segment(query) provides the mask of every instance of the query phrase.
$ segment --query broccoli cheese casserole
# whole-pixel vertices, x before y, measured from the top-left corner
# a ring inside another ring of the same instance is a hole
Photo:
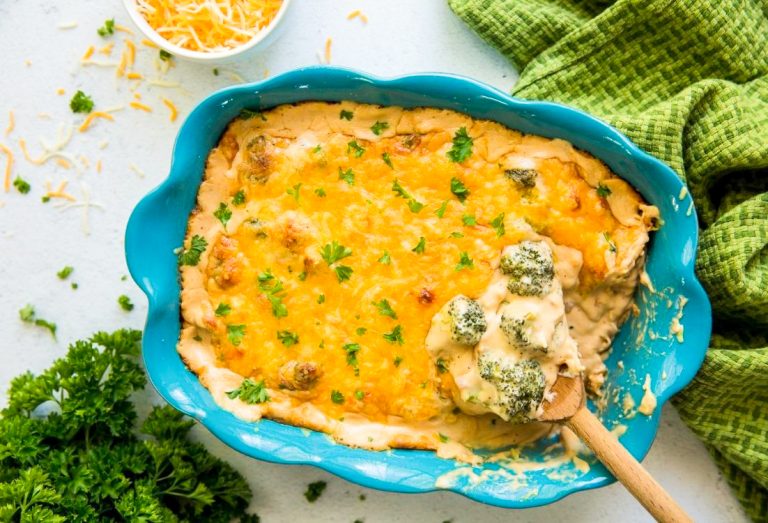
[[[560,140],[522,134],[495,123],[446,110],[316,102],[277,107],[266,112],[244,111],[230,125],[210,155],[180,256],[182,327],[178,351],[220,405],[245,419],[269,418],[327,433],[343,444],[374,449],[394,447],[436,449],[443,455],[466,457],[470,448],[494,448],[529,441],[549,433],[553,428],[536,420],[558,375],[583,374],[590,392],[599,396],[606,370],[603,362],[615,334],[632,307],[632,297],[642,270],[649,233],[658,222],[658,212],[598,160]]]

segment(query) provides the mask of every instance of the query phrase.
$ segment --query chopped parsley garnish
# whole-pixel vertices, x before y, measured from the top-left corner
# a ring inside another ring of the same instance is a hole
[[[389,128],[389,124],[386,122],[380,121],[376,121],[370,128],[373,133],[377,136],[381,135],[383,131]]]
[[[326,196],[326,191],[322,188],[318,188],[314,190],[314,194],[321,198]]]
[[[341,346],[345,351],[347,355],[346,360],[347,364],[355,368],[358,366],[357,354],[361,348],[358,343],[348,343]]]
[[[216,316],[221,317],[228,316],[231,312],[231,307],[229,304],[222,302],[217,307],[214,312]]]
[[[395,344],[403,345],[404,341],[402,335],[402,326],[397,324],[391,332],[382,335],[383,338],[390,343]]]
[[[29,304],[19,310],[19,316],[22,321],[27,323],[31,323],[37,326],[42,327],[47,329],[55,339],[57,327],[56,324],[37,317],[34,308]]]
[[[347,152],[353,154],[356,158],[360,158],[365,152],[365,148],[364,148],[355,140],[351,140],[353,141],[348,142]]]
[[[376,306],[380,315],[387,316],[397,320],[397,314],[392,308],[390,304],[387,299],[383,299],[378,302],[373,302],[373,305]]]
[[[448,200],[444,200],[441,205],[435,212],[435,213],[439,218],[443,218],[448,206]]]
[[[352,255],[352,250],[340,244],[335,240],[323,246],[320,253],[322,258],[329,266],[342,259]]]
[[[382,158],[385,164],[391,168],[394,169],[393,163],[391,159],[390,155],[387,151],[382,154]]]
[[[473,140],[468,134],[466,127],[461,127],[454,135],[452,148],[447,153],[448,158],[453,162],[460,163],[467,159],[472,154]]]
[[[350,121],[353,119],[354,115],[355,114],[351,111],[341,109],[340,113],[339,118],[345,120]]]
[[[356,333],[358,336],[362,336],[367,332],[367,328],[361,327],[360,327],[356,329]]]
[[[303,183],[299,183],[295,185],[292,188],[287,190],[286,193],[294,198],[297,202],[299,201],[300,193],[300,189]]]
[[[351,168],[344,170],[340,167],[338,169],[338,179],[345,181],[349,185],[354,185],[355,181],[355,175]]]
[[[352,273],[354,272],[352,268],[348,266],[343,265],[339,265],[334,268],[334,271],[337,277],[338,282],[340,283],[351,278]]]
[[[190,247],[179,254],[179,265],[185,265],[194,266],[198,264],[201,255],[207,247],[207,240],[201,236],[195,235],[191,238]]]
[[[465,226],[473,226],[477,225],[477,223],[475,215],[471,214],[464,214],[462,217],[462,221]]]
[[[343,393],[337,390],[332,390],[331,393],[330,398],[331,396],[331,401],[336,404],[343,404],[345,400]]]
[[[236,192],[232,199],[232,204],[236,206],[239,206],[244,204],[246,200],[245,190],[238,190],[240,191]]]
[[[257,404],[264,403],[270,400],[270,398],[264,380],[256,381],[251,378],[245,378],[239,387],[226,393],[230,399],[239,399],[248,404]]]
[[[423,254],[425,251],[426,241],[424,237],[422,236],[417,244],[412,250],[412,252],[419,254]]]
[[[363,401],[365,397],[365,393],[364,392],[360,390],[356,390],[354,394],[355,394],[355,398],[360,401]]]
[[[436,366],[439,373],[444,373],[448,371],[448,368],[447,363],[444,358],[440,357],[436,360]]]
[[[306,271],[301,271],[303,272],[299,273],[298,277],[297,277],[299,281],[305,281],[307,277],[308,276]]]
[[[242,324],[238,324],[234,325],[227,325],[226,330],[228,339],[232,345],[237,346],[241,344],[242,340],[245,335],[246,331],[246,325]]]
[[[22,194],[26,194],[30,192],[31,188],[30,184],[19,176],[17,175],[13,182],[13,186],[17,189],[18,192]]]
[[[462,238],[465,236],[461,232],[455,231],[448,235],[452,238]]]
[[[94,103],[91,97],[87,95],[82,91],[78,90],[73,96],[70,101],[69,105],[72,112],[77,113],[90,113],[94,107]]]
[[[449,441],[449,437],[441,433],[438,433],[438,437],[440,441],[440,442],[445,443]],[[442,522],[445,523],[447,522]],[[450,521],[449,519],[448,521]]]
[[[401,356],[396,356],[393,361],[393,363],[395,367],[399,367],[403,360],[403,357]]]
[[[456,177],[452,177],[450,183],[450,187],[451,193],[455,195],[460,202],[464,203],[466,199],[470,194],[469,190],[460,179]]]
[[[276,279],[268,269],[267,271],[258,275],[259,286],[262,291],[264,291],[267,298],[271,305],[273,315],[277,318],[286,317],[288,313],[287,309],[283,302],[283,297],[282,293],[284,289],[282,282]]]
[[[299,343],[299,337],[296,333],[286,330],[282,330],[277,332],[277,337],[284,346],[289,347],[295,345]]]
[[[97,28],[97,34],[102,37],[106,37],[114,34],[115,30],[115,22],[114,18],[105,21],[102,27]]]
[[[227,204],[222,201],[217,209],[213,214],[220,221],[225,228],[228,222],[232,216],[232,212],[229,208]]]
[[[265,121],[267,120],[265,116],[260,111],[256,111],[248,109],[242,109],[239,114],[239,117],[244,120],[247,120],[256,117],[258,117]]]
[[[219,76],[220,73],[218,68],[214,68],[213,67],[212,72],[214,76]]]
[[[73,282],[71,283],[71,287],[73,290],[77,290],[79,287],[78,283]]]
[[[505,222],[504,224],[505,213],[502,212],[490,222],[491,226],[495,229],[497,237],[501,237],[505,235]]]
[[[607,186],[601,183],[599,183],[597,188],[596,191],[599,197],[601,198],[605,198],[611,194],[612,193],[611,189]]]
[[[66,266],[56,273],[56,274],[58,278],[64,280],[68,278],[72,273],[75,269],[71,266]]]
[[[392,186],[392,191],[399,197],[407,200],[409,208],[413,213],[417,213],[423,209],[424,205],[423,203],[419,202],[414,198],[411,195],[405,188],[400,185],[399,180],[395,179]]]
[[[376,261],[385,265],[391,265],[391,259],[390,254],[386,250],[381,257]]]
[[[460,255],[460,259],[458,263],[455,267],[455,271],[460,271],[466,269],[470,269],[474,268],[473,260],[469,256],[467,252],[462,252]]]
[[[134,305],[130,299],[127,295],[120,295],[117,300],[120,307],[125,311],[129,312],[134,309]]]
[[[320,294],[317,299],[317,303],[319,304],[323,304],[326,300],[326,298],[324,294]]]
[[[602,234],[605,240],[608,244],[610,252],[615,253],[617,252],[617,248],[615,244],[612,240],[609,234],[609,233],[606,232]]]
[[[160,51],[159,49],[159,56],[160,60],[165,61],[170,61],[172,58],[172,54],[169,52],[165,50],[161,49]]]

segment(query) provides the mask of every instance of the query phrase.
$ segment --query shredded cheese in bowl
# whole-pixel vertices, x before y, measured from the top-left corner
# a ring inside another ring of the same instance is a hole
[[[168,44],[168,51],[183,57],[191,57],[178,51],[189,51],[194,55],[215,55],[223,53],[230,55],[232,51],[251,46],[269,31],[271,24],[280,18],[289,0],[126,0],[125,5],[140,27],[146,31],[140,22],[145,22],[155,34],[147,36],[158,36]],[[156,44],[163,45],[154,38]]]

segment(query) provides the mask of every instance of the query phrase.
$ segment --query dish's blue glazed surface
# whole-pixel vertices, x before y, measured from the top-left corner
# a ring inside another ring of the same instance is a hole
[[[653,236],[647,270],[657,292],[642,288],[637,303],[641,313],[625,324],[613,345],[606,388],[608,403],[602,417],[609,429],[620,422],[628,427],[620,441],[639,459],[647,453],[657,431],[660,407],[650,416],[622,417],[621,399],[628,391],[639,404],[645,375],[650,375],[653,391],[661,405],[690,381],[703,360],[711,329],[710,303],[693,273],[697,241],[697,219],[680,180],[670,168],[640,150],[615,129],[582,112],[556,104],[515,99],[481,83],[449,75],[418,75],[386,80],[339,68],[315,67],[293,71],[255,84],[231,87],[210,95],[191,112],[178,134],[169,177],[137,205],[129,221],[126,234],[126,256],[132,276],[148,297],[149,309],[143,344],[145,365],[153,385],[171,405],[198,420],[225,443],[246,455],[272,462],[315,465],[356,483],[384,490],[413,493],[435,490],[437,478],[465,465],[437,457],[433,452],[405,450],[375,452],[335,445],[326,435],[266,420],[255,423],[243,421],[217,406],[208,392],[182,362],[175,347],[180,327],[176,248],[182,244],[189,212],[193,207],[208,151],[215,146],[226,125],[244,108],[259,109],[306,100],[353,101],[385,105],[441,107],[496,121],[523,132],[562,138],[604,160],[612,170],[632,184],[650,202],[659,207],[665,225]],[[460,474],[440,485],[481,502],[506,507],[522,508],[547,504],[576,491],[607,485],[614,480],[600,464],[593,463],[587,473],[579,470],[568,460],[557,466],[520,475],[491,474],[486,480],[474,483]],[[558,449],[543,455],[549,440],[524,451],[522,459],[537,462],[557,457]],[[687,299],[681,321],[685,341],[678,342],[670,332],[670,323],[679,310],[679,295]],[[498,465],[489,464],[474,470],[498,469]]]

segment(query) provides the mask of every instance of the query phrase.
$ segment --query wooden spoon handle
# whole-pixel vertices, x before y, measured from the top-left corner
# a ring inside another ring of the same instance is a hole
[[[595,454],[598,458],[657,521],[667,523],[689,522],[693,521],[677,503],[663,488],[621,444],[604,426],[597,417],[585,407],[581,407],[573,417],[568,420],[567,424]]]

